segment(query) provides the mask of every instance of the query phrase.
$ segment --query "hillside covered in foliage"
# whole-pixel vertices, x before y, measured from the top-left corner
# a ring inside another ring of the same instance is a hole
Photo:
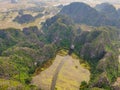
[[[120,44],[119,41],[120,28],[119,27],[119,19],[115,19],[113,20],[109,18],[105,18],[105,13],[104,15],[100,14],[99,13],[96,9],[91,8],[90,6],[83,3],[73,3],[69,5],[64,7],[63,8],[58,15],[46,20],[47,21],[43,23],[42,29],[39,29],[35,26],[27,27],[22,30],[22,31],[17,29],[11,28],[0,30],[0,89],[7,90],[11,90],[13,89],[18,90],[18,88],[21,90],[38,90],[37,86],[31,85],[32,76],[33,76],[38,73],[36,72],[39,66],[40,67],[44,64],[49,61],[56,56],[57,52],[62,49],[69,50],[73,44],[74,48],[73,53],[83,60],[79,62],[87,62],[90,66],[91,78],[89,82],[89,83],[84,82],[84,81],[81,83],[80,90],[111,90],[117,88],[115,87],[120,88],[120,86],[113,86],[113,84],[120,75],[119,69],[120,69],[119,65],[120,65],[118,58],[119,53],[118,49]],[[82,24],[86,24],[86,27],[90,25],[90,31],[89,29],[83,30],[82,28]],[[98,8],[100,6],[97,6],[97,10]],[[7,84],[10,83],[11,81],[11,84]]]

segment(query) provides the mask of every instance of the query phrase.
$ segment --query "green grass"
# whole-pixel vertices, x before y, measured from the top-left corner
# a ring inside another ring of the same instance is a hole
[[[20,90],[23,90],[25,88],[21,83],[17,81],[11,80],[0,79],[0,90],[2,90],[13,89],[13,88],[17,90],[20,88],[22,89]]]

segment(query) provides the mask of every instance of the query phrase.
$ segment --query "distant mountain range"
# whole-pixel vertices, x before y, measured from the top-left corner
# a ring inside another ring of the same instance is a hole
[[[106,3],[104,3],[96,5],[96,7],[95,8],[91,7],[88,5],[84,3],[79,2],[75,2],[73,3],[72,3],[64,7],[63,8],[60,12],[59,14],[66,15],[70,17],[75,23],[85,24],[95,26],[115,26],[119,27],[120,25],[120,10],[116,10],[116,9],[113,5]]]
[[[75,84],[80,85],[79,89],[82,90],[120,90],[120,85],[115,83],[120,79],[120,64],[118,58],[120,54],[119,50],[120,46],[120,17],[120,9],[116,10],[112,4],[104,3],[97,5],[94,8],[84,3],[75,2],[63,7],[61,11],[56,15],[51,18],[47,19],[46,21],[41,23],[41,30],[36,26],[26,27],[21,30],[12,28],[4,29],[0,29],[0,90],[41,90],[41,85],[37,87],[37,84],[33,85],[32,81],[32,77],[42,73],[42,71],[47,70],[52,64],[54,59],[58,53],[63,56],[63,55],[67,55],[67,51],[73,54],[71,56],[74,58],[80,59],[77,65],[75,61],[71,61],[76,64],[72,71],[68,66],[66,69],[71,71],[71,76],[74,77],[73,74],[74,74],[73,70],[77,71],[80,67],[78,65],[80,61],[81,66],[89,70],[91,74],[90,77],[90,81],[88,82],[82,81],[84,82],[75,82],[67,78],[68,73],[66,73],[66,77],[62,76],[63,80],[70,82],[71,87],[72,85],[76,88]],[[19,12],[19,14],[14,20],[19,23],[28,23],[34,20],[34,18],[40,17],[40,15],[34,17],[30,15]],[[44,82],[51,83],[52,77],[50,76],[50,79],[44,79],[43,83]],[[79,77],[84,79],[85,78],[83,74],[80,74],[84,77],[77,76],[76,74],[75,78]],[[62,83],[66,85],[70,85],[69,84],[63,81]],[[58,59],[58,64],[56,64],[59,68],[60,63]],[[59,86],[54,88],[59,90]],[[36,80],[39,81],[39,76]],[[61,78],[58,77],[58,78],[61,82]],[[19,28],[16,25],[15,28]],[[79,72],[85,72],[84,70]],[[49,71],[50,74],[53,72]],[[66,64],[71,64],[70,62]],[[60,88],[61,90],[65,88]],[[43,85],[46,87],[46,84]],[[2,23],[6,25],[8,24]],[[74,51],[73,48],[71,48],[74,47]],[[64,61],[64,59],[61,60]],[[64,72],[64,70],[61,71]]]
[[[118,13],[118,12],[114,6],[108,3],[104,3],[96,5],[95,9],[101,13],[102,14],[103,14],[108,18],[114,19],[118,19],[120,17]]]

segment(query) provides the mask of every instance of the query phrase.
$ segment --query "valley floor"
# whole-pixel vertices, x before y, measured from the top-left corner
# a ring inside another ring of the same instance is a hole
[[[55,59],[53,64],[47,69],[44,71],[43,71],[38,75],[34,77],[33,76],[32,84],[33,84],[42,89],[43,90],[50,90],[52,86],[50,85],[55,85],[55,88],[58,90],[79,90],[80,84],[83,80],[84,81],[88,82],[90,78],[90,74],[89,70],[83,68],[80,64],[78,59],[75,59],[70,56],[63,56],[57,55]]]

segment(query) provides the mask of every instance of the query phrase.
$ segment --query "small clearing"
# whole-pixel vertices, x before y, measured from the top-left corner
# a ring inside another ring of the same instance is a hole
[[[88,82],[90,78],[90,74],[89,70],[83,68],[80,64],[78,59],[75,59],[70,56],[63,56],[57,55],[52,65],[47,69],[43,71],[38,75],[33,77],[32,84],[35,85],[43,90],[51,90],[51,85],[54,85],[53,83],[54,83],[55,83],[55,87],[57,90],[79,90],[80,85],[82,81],[84,81]],[[56,78],[55,77],[57,78],[57,80],[53,78]],[[56,81],[53,82],[53,80],[53,79]],[[57,75],[56,73],[57,71]]]

